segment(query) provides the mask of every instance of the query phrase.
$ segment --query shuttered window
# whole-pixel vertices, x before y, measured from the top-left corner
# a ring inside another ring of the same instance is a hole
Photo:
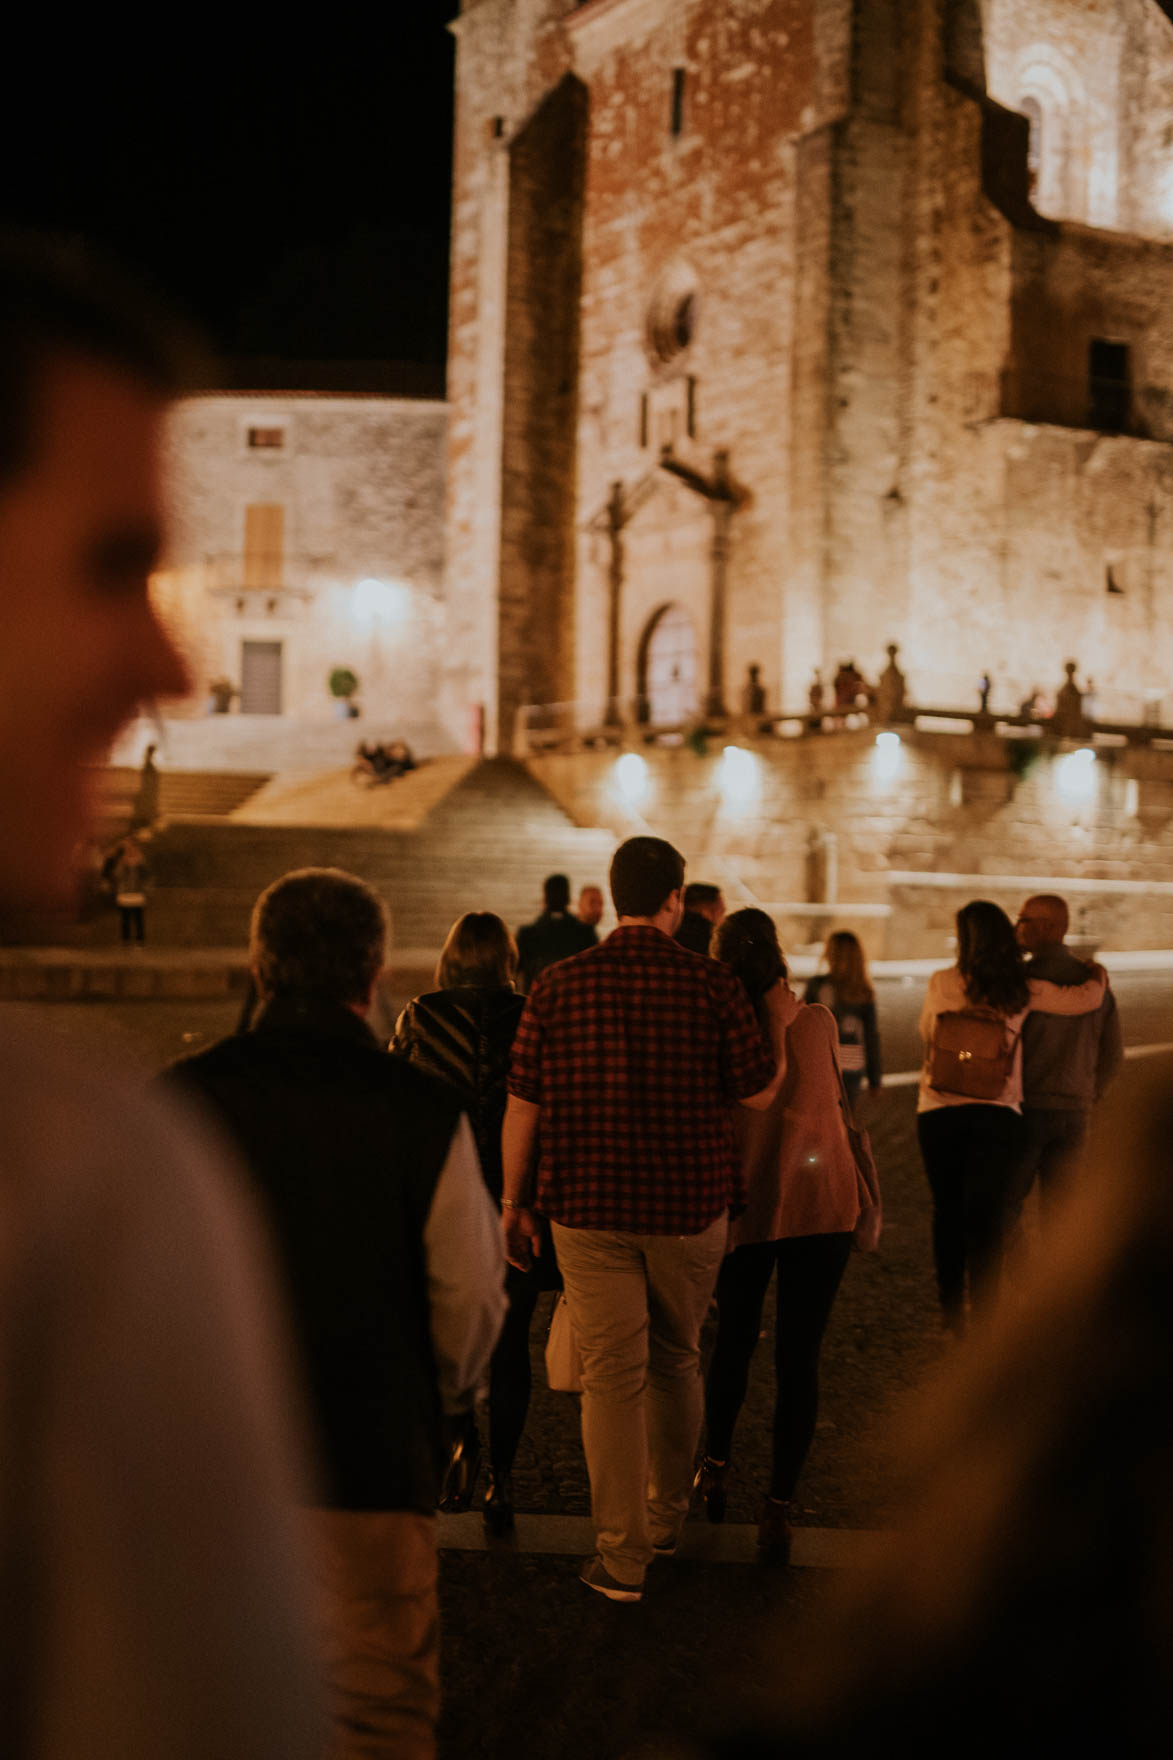
[[[240,712],[246,714],[262,714],[279,715],[282,711],[282,654],[283,644],[279,641],[247,641],[242,642]]]
[[[244,557],[244,586],[251,589],[266,590],[278,589],[283,585],[284,507],[279,504],[252,504],[245,508]]]

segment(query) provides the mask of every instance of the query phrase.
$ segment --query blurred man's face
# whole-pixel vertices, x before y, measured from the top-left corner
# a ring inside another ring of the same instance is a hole
[[[603,894],[598,887],[587,887],[582,890],[579,898],[577,915],[582,922],[592,927],[597,926],[602,917],[604,906]]]
[[[149,391],[99,363],[65,354],[49,363],[40,377],[34,452],[19,474],[0,485],[0,899],[10,905],[64,902],[72,895],[71,853],[91,829],[93,806],[89,766],[102,763],[115,736],[146,699],[179,695],[191,688],[186,667],[157,620],[148,601],[148,576],[158,560],[162,527],[157,452],[164,407]]]
[[[1043,947],[1061,942],[1064,936],[1064,926],[1044,903],[1032,898],[1025,902],[1018,916],[1015,926],[1016,940],[1025,953],[1034,953]]]

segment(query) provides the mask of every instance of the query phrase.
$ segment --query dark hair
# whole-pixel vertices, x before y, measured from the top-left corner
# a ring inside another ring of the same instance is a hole
[[[714,884],[701,882],[691,882],[684,888],[683,903],[686,909],[695,909],[702,906],[717,904],[721,896],[720,888]]]
[[[52,359],[75,354],[103,363],[136,380],[163,399],[213,380],[209,358],[192,333],[121,271],[74,244],[44,236],[0,234],[0,484],[22,471],[35,449],[38,379]]]
[[[570,901],[570,882],[565,874],[552,874],[545,879],[543,886],[545,909],[551,912],[564,912],[568,910]]]
[[[778,980],[788,977],[788,967],[779,945],[775,924],[766,912],[749,906],[732,913],[715,929],[711,949],[711,956],[730,967],[741,981],[760,1020],[765,1021],[764,998],[766,993]]]
[[[835,985],[839,999],[844,1002],[864,1003],[874,1001],[875,993],[869,977],[865,951],[858,937],[851,930],[832,931],[827,939],[824,952],[829,977]]]
[[[609,885],[616,914],[622,917],[653,917],[659,912],[672,892],[683,887],[685,864],[679,852],[665,840],[649,836],[637,836],[625,841],[615,852],[610,865]]]
[[[957,966],[963,981],[967,999],[973,1004],[988,1006],[1003,1014],[1014,1014],[1027,1007],[1030,999],[1025,964],[1009,917],[995,902],[979,900],[965,904],[957,913]]]
[[[250,956],[260,992],[266,999],[281,996],[344,1004],[365,1002],[385,959],[389,915],[382,900],[367,883],[337,868],[308,868],[287,873],[262,893],[253,910],[250,931]]]
[[[463,987],[495,987],[511,985],[517,969],[518,955],[515,941],[503,920],[491,912],[471,912],[465,914],[454,923],[448,934],[436,969],[435,982],[440,989]]]

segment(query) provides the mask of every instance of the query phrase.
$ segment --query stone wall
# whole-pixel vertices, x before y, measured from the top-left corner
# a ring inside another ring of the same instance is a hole
[[[1079,928],[1116,950],[1167,946],[1173,933],[1173,750],[1098,747],[1095,761],[1074,759],[1075,743],[906,731],[893,752],[877,746],[874,731],[802,736],[792,740],[742,741],[733,760],[716,746],[704,757],[687,748],[642,747],[643,787],[619,770],[614,752],[531,758],[528,766],[581,825],[606,825],[618,838],[645,832],[665,836],[683,850],[691,878],[720,882],[730,903],[759,903],[776,916],[793,946],[817,939],[835,924],[856,928],[874,957],[930,957],[945,952],[955,910],[970,897],[989,896],[1011,911],[1034,889],[1066,892]]]
[[[325,682],[332,666],[347,665],[359,675],[363,718],[357,732],[404,737],[425,751],[459,749],[468,731],[459,707],[443,699],[443,657],[447,647],[443,579],[443,525],[445,410],[442,404],[384,397],[198,396],[178,404],[171,423],[166,461],[173,512],[170,551],[155,586],[161,608],[191,655],[196,690],[179,714],[204,715],[210,680],[223,676],[239,686],[243,641],[277,641],[283,645],[283,717],[290,725],[289,763],[297,764],[296,725],[327,721],[336,712]],[[254,505],[282,509],[280,550],[267,564],[250,564],[246,554],[246,510]],[[280,432],[280,446],[250,447],[250,428]]]

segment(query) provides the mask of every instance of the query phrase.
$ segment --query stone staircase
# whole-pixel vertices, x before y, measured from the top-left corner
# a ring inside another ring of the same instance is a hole
[[[312,865],[339,866],[368,880],[387,901],[392,911],[394,945],[399,949],[438,950],[454,919],[471,908],[497,911],[513,928],[538,914],[543,877],[556,870],[569,873],[573,889],[590,882],[604,885],[615,840],[611,831],[579,828],[523,764],[508,757],[475,762],[414,829],[250,824],[239,818],[172,820],[154,839],[151,856],[155,882],[147,913],[147,933],[151,946],[229,948],[246,943],[250,913],[259,891],[290,869]],[[114,913],[108,909],[85,923],[0,924],[2,940],[82,947],[109,945],[117,934]]]
[[[239,809],[271,780],[268,772],[161,770],[160,775],[159,812],[163,820],[178,817],[223,817]],[[129,822],[139,783],[139,770],[126,766],[111,766],[101,773],[102,824],[120,828]]]

